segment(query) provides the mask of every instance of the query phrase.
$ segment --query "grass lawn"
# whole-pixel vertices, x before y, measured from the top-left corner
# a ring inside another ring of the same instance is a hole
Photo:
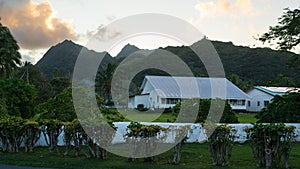
[[[73,155],[67,156],[63,156],[64,147],[60,147],[61,155],[55,153],[50,155],[47,148],[36,148],[33,153],[24,153],[22,149],[20,153],[0,153],[0,163],[5,164],[9,164],[23,166],[46,167],[50,168],[73,169],[114,169],[112,168],[121,169],[126,169],[130,168],[139,169],[143,168],[152,169],[165,169],[169,168],[176,169],[192,169],[196,168],[213,169],[251,169],[256,168],[254,160],[249,145],[234,145],[232,156],[229,167],[220,167],[212,166],[211,163],[208,152],[208,144],[190,143],[192,144],[185,144],[183,148],[182,159],[179,165],[168,164],[172,157],[172,151],[169,151],[158,156],[157,157],[155,163],[147,163],[143,162],[143,159],[139,159],[138,162],[132,163],[128,162],[126,158],[110,154],[109,155],[107,160],[97,160],[93,158],[89,159],[82,155],[78,157],[74,157]],[[300,163],[298,162],[300,158],[300,143],[294,145],[289,162],[291,169],[296,169],[300,168]]]
[[[257,122],[257,120],[254,116],[257,114],[255,113],[240,113],[235,115],[237,116],[240,123],[253,123]]]

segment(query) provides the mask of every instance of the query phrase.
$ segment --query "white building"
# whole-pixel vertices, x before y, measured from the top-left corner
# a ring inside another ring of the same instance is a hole
[[[197,98],[210,99],[220,98],[229,100],[229,102],[233,110],[237,110],[246,111],[246,102],[251,99],[249,96],[231,82],[225,78],[201,78],[189,77],[155,76],[146,76],[141,86],[142,91],[140,95],[130,96],[128,108],[137,108],[138,105],[142,105],[147,108],[169,108],[175,106],[179,102],[185,99]]]
[[[284,87],[272,87],[258,86],[254,86],[253,89],[249,90],[247,93],[252,99],[247,101],[247,111],[250,112],[259,112],[260,110],[268,105],[276,95],[277,95],[281,96],[286,94],[289,92],[295,92],[300,91],[300,88]]]

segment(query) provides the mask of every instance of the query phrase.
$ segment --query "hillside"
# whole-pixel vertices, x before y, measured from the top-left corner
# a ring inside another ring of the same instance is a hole
[[[292,78],[298,86],[300,83],[300,75],[294,70],[288,67],[287,64],[294,55],[296,54],[289,52],[276,51],[268,48],[252,48],[240,46],[236,46],[230,42],[211,41],[220,57],[224,67],[227,78],[232,74],[237,74],[243,81],[252,81],[254,85],[259,85],[267,81],[274,80],[279,73]],[[77,56],[82,48],[83,47],[70,41],[67,40],[52,47],[48,50],[40,61],[36,64],[47,78],[51,79],[53,75],[53,70],[58,69],[58,75],[68,77],[72,76],[73,69]],[[204,66],[194,52],[188,46],[182,46],[180,47],[170,47],[160,48],[171,52],[180,57],[184,62],[188,64],[191,69],[196,76],[208,76]],[[113,62],[120,63],[124,58],[133,53],[141,50],[135,46],[128,44],[121,51],[118,55],[114,58],[107,54],[101,67],[105,67],[109,63]],[[134,83],[138,85],[146,74],[157,75],[164,75],[164,72],[155,70],[146,70],[138,74],[134,80]],[[97,54],[97,52],[90,50],[91,54]],[[197,43],[202,43],[199,41],[192,45],[197,45]]]
[[[38,66],[43,74],[47,79],[49,79],[53,78],[53,74],[57,69],[57,74],[56,76],[62,77],[66,77],[70,78],[72,75],[73,69],[76,62],[78,56],[83,47],[83,46],[74,43],[74,42],[67,40],[64,41],[56,45],[51,47],[37,63],[36,66]],[[105,67],[108,63],[112,62],[113,59],[107,52],[101,64],[101,68]],[[89,55],[93,56],[96,55],[96,56],[102,54],[92,50],[88,50]]]

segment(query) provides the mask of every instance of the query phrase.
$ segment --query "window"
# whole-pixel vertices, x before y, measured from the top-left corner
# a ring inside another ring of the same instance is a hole
[[[159,103],[159,96],[157,96],[157,103]]]
[[[260,107],[260,101],[257,101],[257,106]]]
[[[165,98],[161,98],[161,102],[162,104],[166,104],[166,99]]]
[[[269,102],[270,101],[264,101],[264,105],[265,107],[268,106]]]
[[[175,98],[167,98],[167,104],[176,104],[180,102],[182,100]]]
[[[234,106],[244,106],[245,104],[245,100],[236,100],[233,99],[229,100],[229,103]]]
[[[248,102],[248,107],[252,106],[251,105],[251,102],[249,100]]]

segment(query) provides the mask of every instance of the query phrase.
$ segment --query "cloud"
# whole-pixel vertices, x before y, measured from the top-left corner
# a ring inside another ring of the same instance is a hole
[[[261,12],[257,10],[255,10],[251,2],[251,0],[236,0],[233,2],[229,0],[216,0],[218,1],[200,2],[195,5],[195,9],[200,13],[200,17],[203,18],[207,18],[223,16],[225,15],[233,17],[246,16],[244,15],[251,16],[256,16],[260,14],[261,14]]]
[[[20,46],[25,49],[32,49],[47,48],[52,45],[65,39],[69,39],[74,40],[78,39],[78,36],[69,22],[60,19],[55,17],[54,12],[49,2],[36,3],[31,0],[14,0],[10,1],[4,0],[0,0],[0,15],[2,24],[7,26],[11,31]]]

